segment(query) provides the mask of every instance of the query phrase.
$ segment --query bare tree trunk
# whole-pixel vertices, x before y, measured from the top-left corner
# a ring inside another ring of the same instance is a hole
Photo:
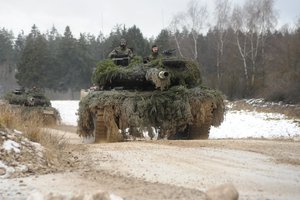
[[[185,22],[184,27],[191,31],[190,32],[192,35],[194,48],[193,46],[193,59],[196,60],[198,59],[198,40],[197,42],[198,36],[203,28],[208,15],[207,8],[204,4],[204,6],[200,6],[200,1],[198,0],[191,0],[188,5],[188,9],[184,20]]]
[[[252,69],[251,82],[251,86],[253,87],[255,82],[256,76],[256,65],[257,63],[256,64],[258,53],[259,45],[260,45],[259,41],[260,41],[258,34],[255,39],[254,37],[254,33],[252,31],[250,37],[251,47],[251,57]],[[254,41],[256,38],[256,42]]]
[[[246,86],[248,86],[248,79],[249,81],[248,72],[246,58],[246,39],[244,39],[244,43],[243,50],[240,44],[239,38],[239,34],[237,32],[237,43],[239,51],[240,54],[243,61],[244,73],[244,74],[246,81]]]
[[[220,29],[218,34],[217,51],[217,59],[216,63],[217,69],[217,77],[219,82],[221,78],[221,70],[222,60],[224,52],[224,41],[223,36],[224,38],[224,34]]]
[[[220,56],[221,58],[220,54],[220,50],[219,52],[220,46],[219,48],[220,44],[218,42],[217,47],[217,55],[216,64],[217,70],[217,74],[218,84],[220,81]]]
[[[262,61],[261,65],[262,69],[262,87],[265,87],[265,66],[266,62],[264,61],[266,61],[265,54],[265,40],[263,36],[261,38],[262,42],[261,40],[261,51]]]
[[[274,0],[253,0],[251,1],[247,1],[244,8],[244,13],[246,13],[247,21],[246,27],[250,33],[251,50],[250,48],[251,54],[252,73],[251,76],[251,86],[253,87],[255,83],[256,79],[257,71],[257,65],[258,51],[261,46],[262,48],[262,54],[264,54],[264,43],[263,39],[266,33],[266,30],[271,28],[275,26],[277,20],[273,10]],[[263,65],[263,63],[260,64]]]
[[[254,48],[254,40],[253,42],[254,38],[252,30],[250,36],[251,52],[251,59],[252,67],[251,82],[251,86],[255,85],[254,84],[255,74],[256,73],[255,70],[256,72],[255,67],[255,58],[254,53],[255,55]]]
[[[217,38],[218,36],[217,43],[217,59],[216,63],[217,69],[217,74],[218,82],[220,82],[221,76],[221,72],[223,56],[224,46],[224,40],[226,32],[224,31],[228,28],[229,24],[229,15],[231,11],[231,2],[230,4],[229,0],[215,0],[215,14],[217,18],[216,28],[217,30]]]
[[[193,31],[195,33],[192,33],[193,38],[194,42],[194,60],[197,60],[198,56],[198,52],[197,45],[198,47],[197,38],[198,34]]]
[[[182,58],[184,57],[182,53],[180,45],[178,39],[176,35],[176,32],[174,35],[176,45],[180,55]]]
[[[181,57],[184,57],[182,53],[181,47],[179,43],[178,36],[177,38],[178,31],[178,27],[181,22],[183,17],[182,14],[178,14],[174,16],[171,22],[170,26],[170,30],[174,35],[174,39],[178,50]]]

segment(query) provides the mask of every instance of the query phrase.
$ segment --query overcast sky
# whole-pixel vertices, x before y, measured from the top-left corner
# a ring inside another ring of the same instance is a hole
[[[54,25],[62,35],[66,26],[69,25],[73,34],[77,37],[81,33],[90,33],[96,35],[101,31],[107,36],[116,24],[125,24],[127,28],[136,25],[140,28],[142,32],[146,37],[157,36],[160,30],[167,27],[173,15],[186,10],[189,0],[0,0],[0,28],[5,28],[13,31],[16,36],[23,29],[26,35],[31,29],[32,25],[35,24],[43,34]],[[279,27],[286,23],[294,24],[300,16],[300,0],[275,0],[275,8],[279,14]],[[213,13],[213,0],[198,0],[207,5],[210,13]],[[235,3],[241,3],[245,0],[231,0]]]

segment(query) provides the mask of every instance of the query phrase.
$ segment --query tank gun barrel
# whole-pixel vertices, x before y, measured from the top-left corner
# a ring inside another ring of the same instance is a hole
[[[158,73],[158,77],[161,79],[167,79],[169,76],[169,72],[165,71],[161,71]]]
[[[127,56],[125,57],[115,57],[111,59],[114,61],[126,60],[127,59],[128,61],[129,57]]]
[[[161,53],[166,56],[171,56],[175,53],[176,49],[167,49],[169,50],[165,50]]]
[[[145,75],[147,81],[148,80],[152,82],[155,86],[157,88],[161,88],[159,89],[163,90],[169,87],[170,83],[170,73],[168,71],[162,70],[156,68],[152,68],[148,70],[147,69],[146,76]]]

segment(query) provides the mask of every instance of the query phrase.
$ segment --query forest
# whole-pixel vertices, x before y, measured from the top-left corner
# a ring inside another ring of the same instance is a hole
[[[27,34],[21,32],[16,35],[4,27],[0,27],[0,96],[17,85],[29,88],[35,86],[47,90],[63,92],[68,91],[77,92],[82,88],[90,87],[92,73],[99,61],[104,60],[112,49],[118,46],[121,38],[125,38],[129,47],[133,49],[135,55],[144,57],[149,55],[151,46],[155,44],[159,46],[161,52],[168,49],[176,49],[176,56],[197,61],[199,65],[205,85],[222,91],[227,99],[256,98],[264,98],[270,101],[283,101],[289,103],[300,103],[300,19],[293,25],[286,25],[277,29],[278,15],[274,9],[274,0],[248,0],[241,6],[232,4],[227,0],[215,0],[214,13],[209,13],[206,6],[201,5],[196,1],[191,1],[186,10],[173,16],[172,20],[167,28],[161,30],[159,34],[150,38],[146,38],[137,26],[128,27],[118,23],[109,35],[104,35],[100,30],[98,35],[87,33],[81,33],[79,37],[74,37],[70,27],[66,26],[63,33],[59,33],[54,25],[45,33],[41,33],[36,25],[31,26],[31,32]],[[215,20],[211,22],[206,21],[211,14]]]

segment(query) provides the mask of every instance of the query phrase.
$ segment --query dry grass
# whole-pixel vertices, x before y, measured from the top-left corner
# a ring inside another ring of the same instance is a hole
[[[65,152],[68,145],[67,140],[63,137],[55,136],[51,134],[43,132],[43,118],[39,112],[32,111],[30,112],[25,112],[18,107],[14,107],[4,104],[0,104],[0,127],[11,129],[15,129],[21,131],[29,140],[33,142],[40,143],[45,149],[44,155],[46,156],[46,160],[52,164],[59,165],[63,161]]]
[[[0,122],[1,126],[10,129],[16,129],[24,133],[25,136],[30,140],[34,142],[38,142],[41,134],[42,123],[42,119],[41,116],[39,116],[37,112],[30,112],[26,113],[22,112],[22,109],[8,105],[1,105],[0,108]]]
[[[62,166],[63,163],[68,160],[68,158],[69,154],[67,154],[68,142],[66,138],[63,137],[65,136],[58,136],[51,134],[47,133],[43,133],[43,135],[44,136],[40,137],[39,142],[40,143],[44,146],[46,150],[44,154],[48,162],[56,166]]]
[[[10,107],[4,105],[0,105],[0,127],[5,127],[10,129],[14,127],[17,122],[18,124],[16,117],[15,119],[16,113],[17,112],[12,111],[12,109],[8,108]]]

